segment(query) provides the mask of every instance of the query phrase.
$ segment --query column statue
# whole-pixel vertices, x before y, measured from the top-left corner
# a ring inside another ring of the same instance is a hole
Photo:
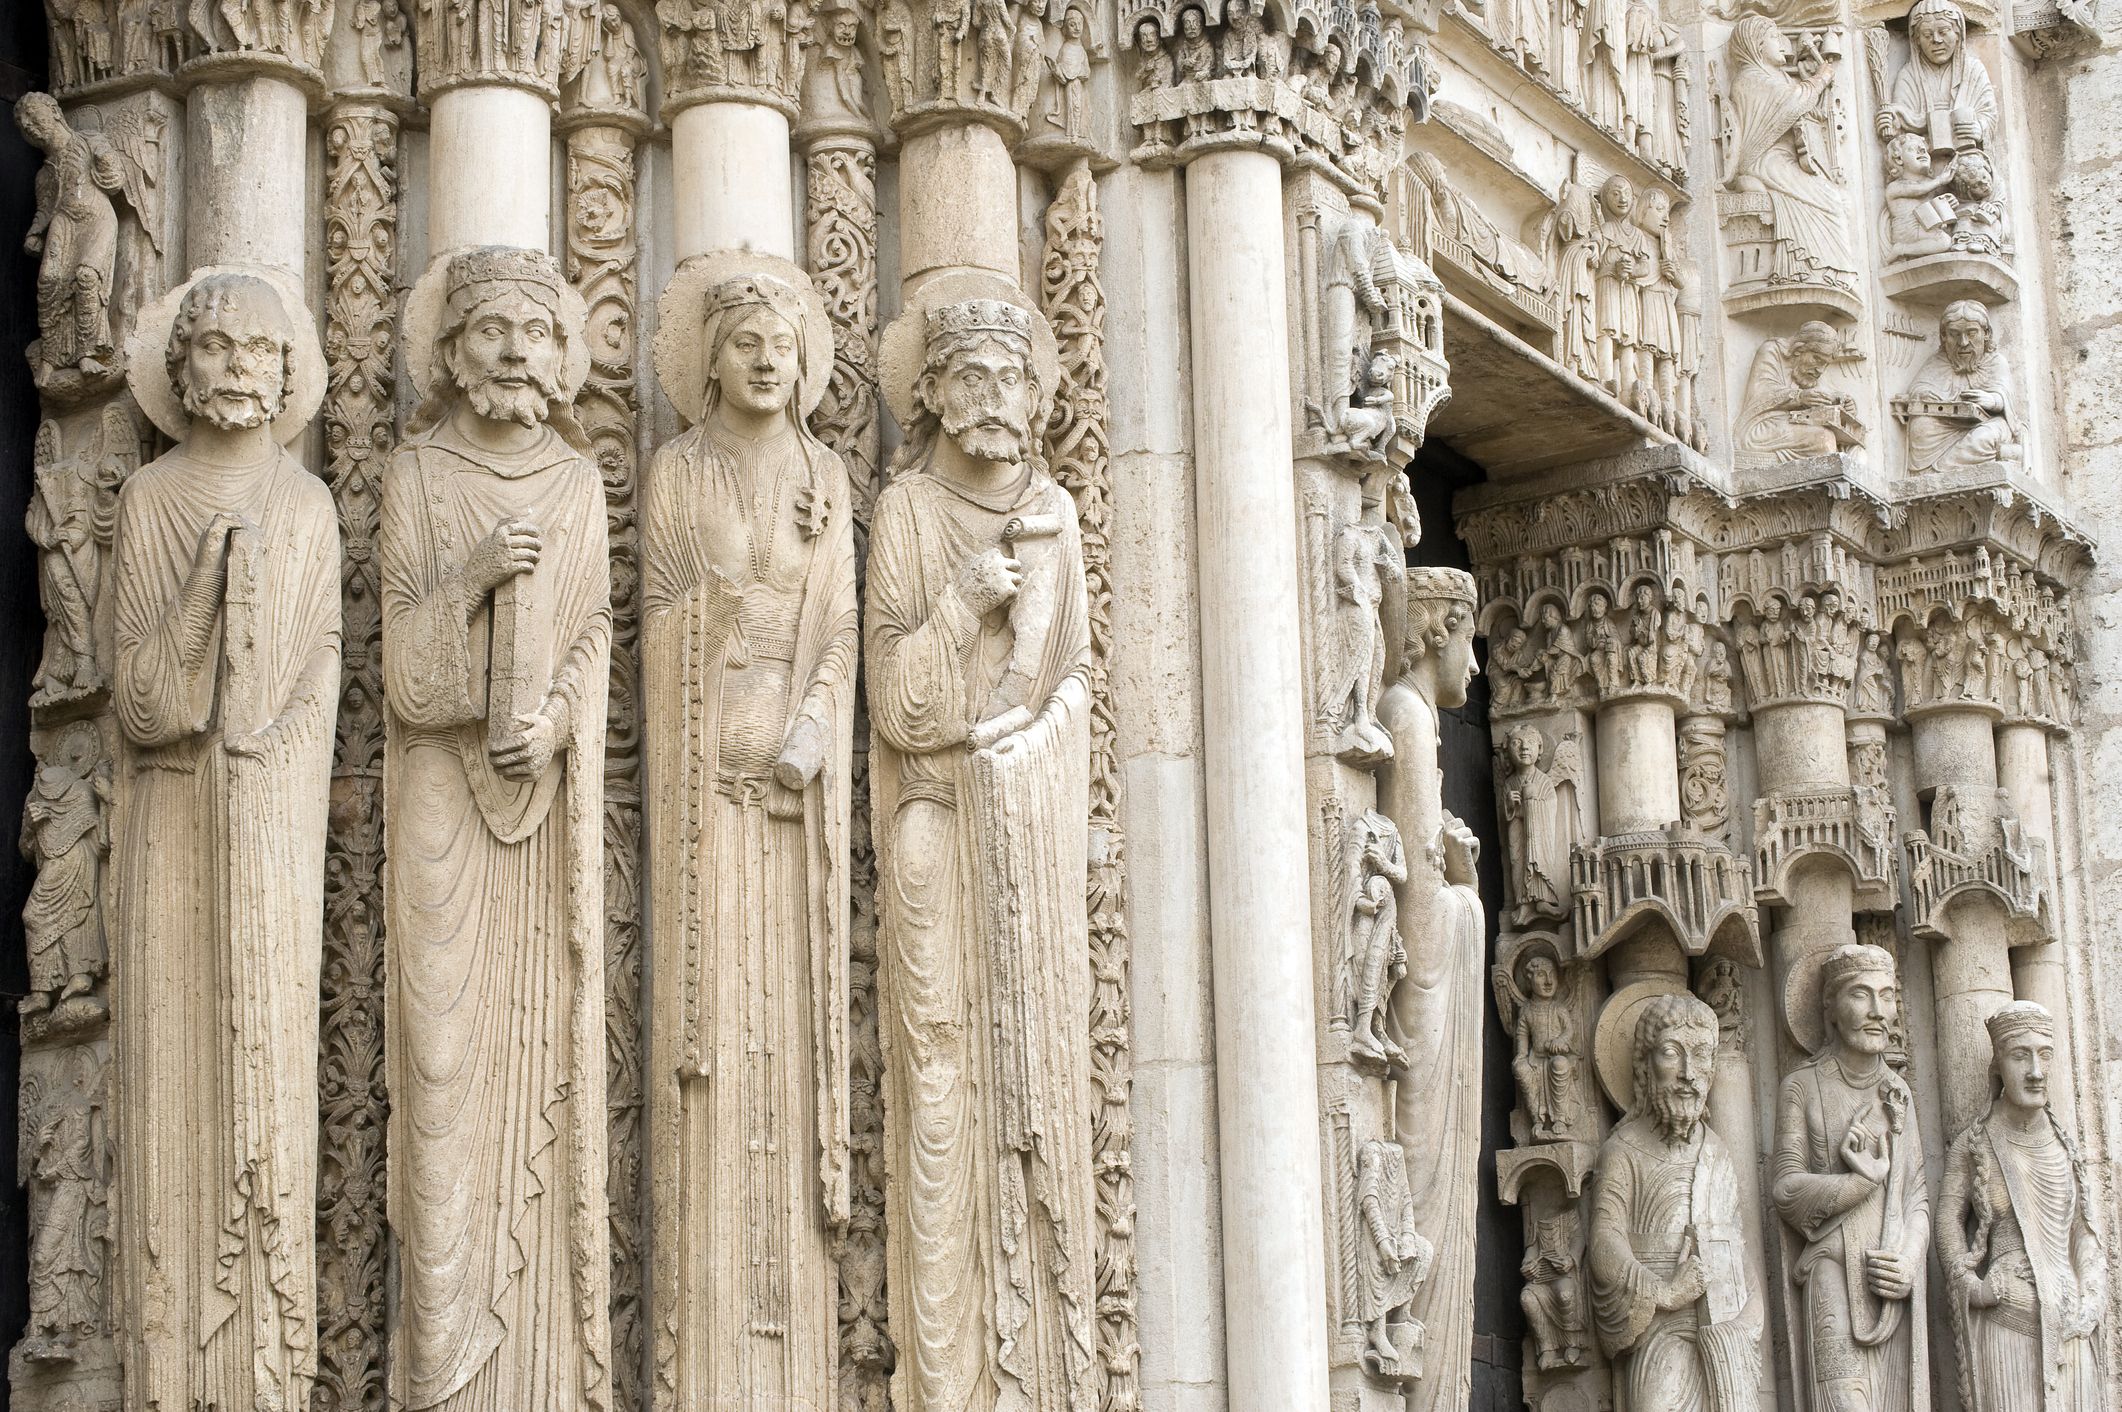
[[[1792,1233],[1784,1245],[1786,1278],[1791,1284],[1801,1403],[1817,1412],[1915,1412],[1930,1405],[1924,1268],[1931,1218],[1913,1096],[1885,1059],[1899,1015],[1899,989],[1892,955],[1875,946],[1850,944],[1795,963],[1791,1000],[1794,1032],[1813,1041],[1814,1057],[1784,1080],[1777,1115],[1771,1198]]]
[[[837,1281],[830,1239],[849,1211],[849,1118],[847,1028],[850,791],[857,622],[852,487],[843,462],[805,426],[832,369],[832,325],[807,276],[786,261],[751,254],[696,257],[681,269],[664,292],[656,361],[665,390],[693,427],[663,446],[644,484],[644,668],[652,956],[650,1168],[657,1222],[652,1256],[656,1341],[674,1344],[675,1383],[658,1391],[659,1407],[825,1408],[836,1378]]]
[[[1721,1138],[1704,1120],[1720,1031],[1716,1014],[1694,995],[1679,992],[1654,997],[1640,1009],[1626,1066],[1601,1064],[1611,1088],[1628,1088],[1627,1114],[1600,1146],[1588,1251],[1596,1325],[1603,1349],[1617,1361],[1616,1412],[1740,1412],[1757,1407],[1761,1376],[1758,1353],[1760,1311],[1747,1270],[1737,1171]]]
[[[1470,575],[1450,568],[1409,569],[1406,618],[1391,684],[1381,698],[1379,717],[1393,744],[1393,758],[1379,773],[1379,807],[1397,826],[1407,846],[1407,877],[1396,889],[1408,971],[1393,994],[1389,1033],[1404,1054],[1396,1087],[1395,1134],[1403,1149],[1418,1228],[1433,1250],[1431,1273],[1410,1298],[1408,1315],[1424,1331],[1423,1378],[1410,1390],[1412,1412],[1443,1412],[1464,1406],[1469,1395],[1480,1094],[1477,1067],[1469,1062],[1481,1045],[1485,944],[1483,914],[1474,879],[1479,845],[1465,825],[1442,809],[1438,712],[1464,705],[1473,672],[1475,589]]]
[[[2094,1194],[2082,1159],[2052,1113],[2047,1082],[2054,1066],[2054,1019],[2044,1006],[2015,1000],[1987,1018],[1997,1092],[1988,1110],[1955,1139],[1947,1155],[1936,1238],[1958,1350],[1961,1405],[1973,1412],[2092,1412],[2106,1404],[2098,1356],[2100,1318],[2107,1302],[2105,1254],[2092,1220]]]
[[[884,337],[885,391],[907,436],[874,512],[865,631],[878,887],[891,1327],[900,1352],[893,1401],[904,1412],[1092,1412],[1099,1378],[1094,1356],[1085,829],[1089,768],[1088,615],[1078,514],[1041,462],[1039,432],[1059,368],[1051,330],[1011,286],[989,275],[965,275],[929,283]]]
[[[567,408],[587,369],[583,305],[544,252],[488,246],[444,257],[409,296],[405,328],[410,374],[423,399],[384,480],[379,537],[387,730],[389,1047],[391,1224],[401,1247],[393,1399],[410,1409],[577,1412],[609,1406],[602,859],[604,722],[610,651],[609,560],[603,487]]]
[[[130,348],[129,388],[175,448],[129,477],[120,496],[115,537],[113,706],[122,740],[115,786],[112,945],[120,1286],[126,1293],[121,1348],[132,1406],[298,1409],[307,1405],[316,1368],[315,1227],[318,1031],[328,779],[339,685],[340,538],[330,491],[285,450],[313,416],[324,392],[324,362],[295,281],[280,271],[211,268],[143,310]]]

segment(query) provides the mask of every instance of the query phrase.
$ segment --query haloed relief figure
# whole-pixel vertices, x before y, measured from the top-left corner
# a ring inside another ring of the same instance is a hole
[[[1077,511],[1040,461],[1038,433],[1058,363],[1044,318],[1018,304],[1013,286],[969,275],[931,285],[885,336],[886,387],[908,435],[875,513],[868,570],[865,639],[879,879],[879,1024],[884,1040],[889,1281],[900,1412],[1092,1412],[1097,1404],[1087,1010],[1088,613]]]
[[[407,349],[422,403],[384,481],[379,539],[387,725],[390,1203],[401,1282],[392,1361],[395,1403],[458,1412],[577,1412],[608,1407],[602,783],[610,623],[606,509],[598,470],[574,443],[568,403],[586,367],[582,304],[544,253],[490,246],[447,257],[415,286],[407,306]]]
[[[134,397],[177,446],[126,480],[115,535],[113,708],[123,737],[114,803],[113,1034],[121,1185],[116,1200],[129,1406],[301,1410],[315,1375],[316,1078],[326,810],[339,671],[339,533],[329,491],[282,447],[300,433],[322,396],[323,361],[299,298],[259,273],[211,269],[142,312],[128,373]]]
[[[671,398],[695,425],[662,448],[645,483],[644,662],[653,952],[650,1162],[655,1197],[654,1322],[674,1342],[666,1408],[772,1412],[833,1406],[838,1318],[833,1232],[848,1219],[848,867],[857,619],[851,485],[843,461],[804,425],[832,366],[832,326],[808,279],[792,264],[746,253],[689,261],[666,289],[657,366]]]

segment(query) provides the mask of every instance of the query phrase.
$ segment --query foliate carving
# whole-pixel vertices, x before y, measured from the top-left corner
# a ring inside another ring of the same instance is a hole
[[[689,261],[670,282],[660,304],[657,374],[694,426],[657,453],[642,499],[643,655],[652,829],[659,842],[649,866],[656,952],[649,1058],[656,1406],[681,1409],[761,1398],[791,1405],[828,1402],[836,1380],[837,1287],[831,1237],[849,1218],[846,875],[857,631],[853,499],[843,460],[803,425],[829,372],[833,335],[822,302],[798,268],[762,255],[716,254]]]
[[[1111,676],[1113,582],[1111,569],[1112,489],[1104,334],[1104,295],[1098,274],[1104,236],[1095,181],[1084,165],[1066,176],[1048,211],[1040,297],[1058,344],[1058,384],[1046,435],[1051,473],[1074,500],[1081,527],[1090,642],[1090,786],[1088,819],[1093,843],[1086,897],[1091,968],[1092,1157],[1096,1174],[1098,1357],[1103,1373],[1102,1412],[1131,1412],[1140,1404],[1135,1279],[1130,978],[1133,954],[1126,923],[1127,880],[1125,837],[1119,825],[1120,778]]]
[[[1792,1235],[1784,1248],[1785,1277],[1793,1294],[1797,1362],[1817,1407],[1830,1408],[1852,1397],[1884,1412],[1905,1412],[1924,1405],[1928,1379],[1924,1266],[1932,1223],[1914,1095],[1888,1061],[1899,1017],[1900,988],[1892,955],[1874,946],[1843,945],[1826,954],[1803,955],[1792,964],[1786,995],[1792,1031],[1808,1044],[1814,1056],[1784,1079],[1777,1111],[1770,1199]]]
[[[1535,1367],[1544,1372],[1586,1367],[1588,1360],[1588,1343],[1580,1266],[1580,1220],[1574,1205],[1565,1205],[1551,1217],[1536,1219],[1533,1237],[1528,1243],[1518,1271],[1525,1284],[1520,1293],[1520,1305],[1532,1330]]]
[[[339,682],[339,536],[329,492],[281,447],[304,430],[324,391],[324,362],[292,276],[211,268],[144,311],[130,351],[129,388],[176,448],[129,477],[119,503],[113,583],[113,710],[124,742],[115,780],[112,966],[121,1288],[153,1297],[127,1301],[122,1353],[130,1387],[150,1404],[297,1407],[307,1404],[316,1370],[315,1246],[319,981],[327,802],[318,786],[328,771]]]
[[[1748,14],[1735,24],[1727,45],[1728,84],[1718,97],[1720,150],[1718,217],[1733,259],[1724,302],[1734,314],[1787,306],[1854,318],[1863,305],[1857,291],[1858,259],[1846,212],[1848,180],[1841,164],[1845,118],[1837,79],[1844,33],[1836,28],[1788,33],[1762,14]]]
[[[809,52],[816,39],[814,10],[807,0],[660,0],[655,9],[661,33],[666,115],[694,103],[719,99],[763,103],[793,118],[799,113]]]
[[[1986,1020],[1999,1090],[1985,1114],[1956,1136],[1946,1158],[1937,1219],[1936,1250],[1944,1275],[1957,1355],[1962,1406],[2025,1406],[2079,1412],[2099,1407],[2105,1395],[2096,1349],[2108,1300],[2107,1258],[2091,1215],[2098,1201],[2084,1160],[2052,1111],[2050,1086],[2056,1073],[2053,1017],[2039,1004],[2015,1000]]]
[[[612,580],[612,646],[604,757],[605,994],[614,1402],[619,1408],[640,1406],[640,1380],[647,1337],[647,1234],[641,1202],[645,1138],[643,1119],[642,764],[638,683],[641,589],[636,458],[638,407],[635,349],[638,254],[633,123],[617,120],[635,109],[638,100],[638,62],[627,21],[609,4],[601,12],[606,45],[574,85],[568,137],[564,269],[584,302],[590,363],[573,405],[603,483]]]
[[[601,20],[608,7],[602,0],[594,4],[569,3],[565,0],[416,0],[414,7],[420,95],[424,101],[451,88],[473,83],[507,84],[528,88],[550,98],[557,97],[563,84],[572,83],[606,42]]]
[[[1584,767],[1579,737],[1574,731],[1564,734],[1550,746],[1538,727],[1523,723],[1508,730],[1498,751],[1499,797],[1506,830],[1511,924],[1522,929],[1542,918],[1557,922],[1570,915],[1570,858],[1578,845],[1591,830],[1586,813]]]
[[[1682,824],[1686,829],[1720,842],[1727,841],[1730,804],[1727,776],[1726,722],[1714,715],[1688,717],[1680,723],[1678,736]]]
[[[1891,295],[1932,299],[1969,295],[2000,302],[2013,296],[2017,285],[2008,263],[2013,241],[1996,171],[1999,111],[1993,86],[1982,60],[1968,49],[1966,15],[1953,0],[1921,0],[1908,11],[1908,54],[1888,85],[1888,34],[1876,28],[1864,32],[1875,107],[1874,129],[1883,149],[1887,258],[1881,281]]]
[[[1123,9],[1120,28],[1133,41],[1138,87],[1129,112],[1141,138],[1134,157],[1150,166],[1185,160],[1196,152],[1230,144],[1263,147],[1288,159],[1311,156],[1351,188],[1378,198],[1398,161],[1406,124],[1427,117],[1431,81],[1424,67],[1421,39],[1399,16],[1383,16],[1374,5],[1331,7],[1305,0],[1288,11],[1289,30],[1254,0],[1137,0]]]
[[[381,592],[375,551],[382,473],[395,433],[396,259],[399,200],[396,117],[382,106],[346,105],[334,110],[326,125],[326,320],[325,477],[336,504],[345,556],[340,571],[343,668],[332,770],[333,811],[326,842],[324,951],[319,1069],[320,1157],[318,1200],[318,1383],[311,1405],[319,1412],[382,1412],[385,1402],[386,1219],[383,895]]]
[[[1937,350],[1923,363],[1891,408],[1907,434],[1908,472],[1995,470],[2019,464],[2025,457],[2011,390],[2011,369],[1999,347],[1988,307],[1976,300],[1957,300],[1947,306],[1939,318]]]
[[[1413,1300],[1431,1272],[1435,1252],[1420,1230],[1420,1214],[1410,1190],[1405,1156],[1398,1144],[1381,1138],[1364,1142],[1357,1156],[1355,1202],[1363,1233],[1357,1244],[1356,1307],[1351,1311],[1364,1325],[1363,1367],[1384,1382],[1407,1384],[1424,1376],[1424,1326],[1412,1311]]]
[[[879,484],[881,441],[876,359],[878,312],[876,157],[873,143],[868,138],[832,138],[813,146],[806,158],[807,247],[812,281],[823,298],[834,327],[834,361],[825,391],[810,423],[820,437],[846,459],[854,489],[858,534],[865,534]]]
[[[82,109],[71,122],[52,96],[32,92],[18,103],[15,115],[25,137],[45,154],[37,179],[37,209],[23,247],[39,260],[37,283],[38,336],[27,351],[38,388],[49,398],[66,402],[114,388],[122,371],[115,350],[131,310],[158,281],[161,249],[164,120],[157,109],[139,104],[113,109],[108,118],[94,109]]]
[[[1079,516],[1071,499],[1042,468],[1037,431],[1060,366],[1048,323],[997,277],[967,274],[931,282],[884,335],[883,360],[893,415],[909,430],[871,528],[864,652],[872,725],[872,791],[881,895],[881,1029],[924,1040],[887,1049],[885,1100],[892,1327],[900,1362],[893,1389],[905,1412],[955,1410],[996,1381],[1027,1408],[1058,1409],[1096,1401],[1096,1182],[1080,1099],[1091,1090],[1090,957],[1083,886],[1090,765],[1090,636]]]
[[[1822,384],[1828,367],[1853,360],[1840,334],[1824,321],[1812,320],[1802,325],[1792,336],[1765,338],[1755,351],[1735,419],[1734,444],[1739,465],[1750,468],[1848,450],[1862,445],[1867,435],[1853,396]]]
[[[1611,1068],[1627,1115],[1601,1145],[1587,1252],[1600,1346],[1619,1361],[1616,1381],[1631,1407],[1742,1407],[1758,1400],[1761,1376],[1757,1347],[1762,1314],[1751,1293],[1736,1171],[1723,1139],[1704,1121],[1718,1046],[1718,1021],[1710,1008],[1685,991],[1657,996],[1621,1012],[1613,1001],[1617,1061]],[[1632,1012],[1636,1022],[1624,1038],[1618,1019]],[[1602,1032],[1602,1075],[1608,1045]]]
[[[390,1181],[401,1245],[399,1305],[407,1311],[391,1361],[394,1398],[416,1408],[530,1404],[559,1386],[573,1405],[604,1410],[611,1400],[603,878],[605,708],[610,676],[610,565],[604,489],[567,408],[590,366],[582,301],[543,252],[484,247],[443,258],[411,291],[406,310],[407,367],[422,400],[384,481],[379,533],[389,806]]]
[[[112,1172],[107,1045],[83,1043],[25,1054],[19,1095],[22,1173],[29,1200],[28,1261],[29,1312],[24,1338],[16,1346],[13,1359],[45,1370],[79,1364],[110,1331],[111,1182]]]

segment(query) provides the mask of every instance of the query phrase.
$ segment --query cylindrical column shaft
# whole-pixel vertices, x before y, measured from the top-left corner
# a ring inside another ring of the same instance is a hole
[[[906,138],[901,149],[900,168],[902,222],[900,267],[905,290],[909,295],[935,275],[962,268],[989,269],[1015,281],[1020,275],[1018,181],[1015,165],[999,134],[984,125],[965,123],[927,130]],[[1282,451],[1286,478],[1288,449]]]
[[[307,102],[302,90],[286,79],[264,73],[226,81],[202,82],[191,88],[186,104],[186,232],[188,257],[193,267],[240,262],[279,266],[303,274],[310,230],[307,188]]]
[[[550,105],[542,95],[514,86],[481,84],[447,90],[432,99],[429,150],[429,250],[435,256],[463,246],[504,245],[549,250],[551,241],[552,149]]]
[[[2008,797],[2019,825],[2044,848],[2043,885],[2050,897],[2050,915],[2060,932],[2059,876],[2053,852],[2055,807],[2047,731],[2030,723],[2001,724],[1996,733],[1999,783]],[[2064,946],[2058,935],[2049,940],[2011,952],[2014,997],[2041,1003],[2055,1018],[2055,1072],[2075,1084],[2072,1006]],[[2068,1095],[2054,1107],[2065,1123],[2075,1123],[2075,1100]]]
[[[1944,1130],[1954,1133],[1981,1113],[1989,1101],[1987,1017],[2013,997],[2004,905],[1988,894],[1975,894],[1953,904],[1940,925],[1947,938],[1934,949],[1933,965],[1937,1033],[1952,1040],[1937,1047]],[[1934,796],[1940,787],[1953,790],[1960,834],[1959,851],[1970,856],[1985,852],[1996,839],[1997,758],[1989,710],[1947,709],[1925,712],[1911,722],[1918,790]]]
[[[781,111],[758,103],[717,101],[696,104],[679,112],[672,122],[674,223],[675,246],[680,259],[715,250],[750,250],[792,260],[796,257],[789,121]]]
[[[1671,702],[1652,698],[1636,698],[1602,703],[1598,708],[1596,730],[1600,831],[1605,836],[1660,830],[1681,817],[1675,711]]]
[[[1192,340],[1202,669],[1229,1396],[1231,1412],[1325,1412],[1328,1404],[1320,1149],[1310,919],[1299,608],[1305,597],[1298,570],[1294,487],[1290,468],[1289,370],[1280,166],[1263,151],[1221,151],[1199,157],[1185,171]]]
[[[1759,788],[1762,794],[1842,789],[1850,787],[1843,707],[1833,703],[1796,701],[1756,708],[1752,716]]]

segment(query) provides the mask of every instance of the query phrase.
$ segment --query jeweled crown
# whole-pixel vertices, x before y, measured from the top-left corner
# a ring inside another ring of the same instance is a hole
[[[1028,341],[1031,337],[1031,318],[1026,310],[1006,300],[991,298],[975,298],[938,306],[927,312],[926,328],[929,339],[967,334],[988,333],[1006,334]]]

